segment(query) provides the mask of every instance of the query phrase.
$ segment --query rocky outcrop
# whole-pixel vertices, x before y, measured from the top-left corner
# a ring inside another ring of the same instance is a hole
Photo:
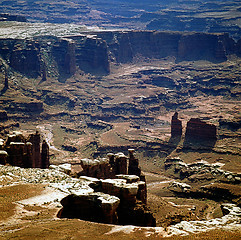
[[[108,51],[106,41],[103,39],[96,37],[96,35],[89,35],[83,36],[85,35],[82,35],[78,36],[68,37],[75,41],[76,51],[75,49],[76,59],[76,63],[80,69],[86,71],[86,72],[101,73],[105,73],[103,74],[109,73],[110,69]]]
[[[22,22],[26,22],[27,20],[25,16],[16,15],[5,13],[1,13],[0,16],[0,21],[13,21]]]
[[[124,175],[128,174],[131,175],[135,175],[139,177],[141,177],[141,179],[145,181],[145,178],[143,174],[142,176],[141,170],[139,166],[139,161],[135,156],[134,151],[136,150],[132,149],[129,149],[129,157],[125,156],[122,152],[116,154],[110,153],[107,154],[108,158],[109,159],[105,158],[96,159],[92,160],[93,159],[81,159],[80,162],[75,163],[71,166],[73,175],[81,176],[85,176],[104,179],[109,178],[113,178],[117,175],[121,175],[120,174]]]
[[[226,34],[191,33],[173,32],[141,31],[100,31],[96,32],[83,32],[79,35],[74,36],[58,37],[45,36],[32,39],[0,39],[0,53],[5,60],[9,61],[10,66],[16,70],[24,74],[41,75],[44,82],[49,75],[56,75],[56,68],[59,76],[64,75],[68,76],[74,74],[77,66],[84,71],[99,74],[108,74],[110,71],[110,66],[111,62],[118,63],[126,63],[134,61],[141,61],[146,58],[151,59],[158,59],[171,56],[175,58],[179,61],[186,60],[198,60],[221,61],[226,61],[228,54],[240,54],[240,42],[236,43]]]
[[[8,120],[8,116],[6,111],[2,110],[0,110],[0,119],[1,121],[5,121]]]
[[[37,168],[41,168],[41,158],[40,145],[41,139],[40,134],[37,130],[35,134],[31,134],[27,140],[29,142],[32,144],[32,159],[34,159],[34,161],[32,163],[32,167],[35,168],[35,167]]]
[[[95,35],[107,42],[108,48],[113,59],[118,62],[129,62],[134,59],[143,58],[155,58],[157,59],[169,56],[175,57],[179,60],[201,60],[220,61],[224,61],[227,59],[227,55],[236,52],[235,48],[236,44],[227,34],[217,34],[199,33],[191,32],[193,33],[171,32],[145,31],[124,31],[122,32],[117,31],[113,32],[95,32],[90,34]]]
[[[134,154],[135,150],[133,149],[128,149],[129,153],[129,159],[128,174],[132,175],[136,175],[140,177],[141,175],[141,170],[139,166],[139,161],[135,156]]]
[[[217,130],[215,125],[209,124],[203,121],[202,121],[198,118],[191,118],[187,123],[186,131],[185,136],[185,140],[208,140],[212,141],[217,139]]]
[[[9,58],[11,67],[20,72],[23,73],[30,75],[39,75],[40,73],[40,63],[39,46],[37,42],[29,40],[27,40],[24,42],[20,41],[16,41],[13,47],[10,52],[10,56]]]
[[[108,159],[104,158],[100,158],[102,159],[97,159],[93,160],[89,159],[82,159],[80,160],[80,164],[81,168],[79,172],[77,172],[77,175],[86,176],[97,178],[103,178],[101,179],[109,178],[113,178],[115,175],[114,171],[109,163]],[[77,170],[76,165],[78,164],[75,164],[75,167]]]
[[[119,198],[106,194],[99,192],[94,193],[79,195],[75,195],[73,194],[68,196],[61,200],[61,203],[63,207],[59,213],[58,212],[58,217],[63,218],[77,218],[85,220],[90,221],[105,223],[116,224],[118,219],[117,214],[117,208],[120,202]]]
[[[178,119],[178,114],[176,111],[172,117],[171,124],[171,138],[181,137],[182,135],[182,124],[181,120]]]
[[[236,131],[241,128],[241,117],[235,117],[231,119],[219,119],[219,126],[222,128],[227,128],[233,131]]]
[[[223,42],[222,39],[220,39],[219,35],[200,33],[191,33],[189,34],[183,34],[180,39],[178,45],[179,43],[178,50],[178,59],[183,60],[197,60],[204,59],[214,61],[216,60],[223,61],[227,60],[226,53],[226,47]]]
[[[57,63],[58,70],[59,74],[63,74],[72,75],[75,73],[76,69],[76,64],[75,47],[75,43],[73,40],[65,38],[60,38],[55,41],[52,47],[52,54],[54,58]]]
[[[235,184],[240,184],[241,182],[241,174],[237,173],[233,173],[228,171],[225,171],[221,169],[222,164],[218,163],[210,164],[209,163],[204,161],[200,161],[188,164],[184,163],[180,158],[169,158],[165,159],[165,170],[169,172],[169,174],[181,179],[188,179],[189,181],[194,183],[199,182],[203,182],[207,181],[218,180],[219,182]]]
[[[8,157],[8,153],[6,151],[0,150],[0,164],[5,165],[7,162]]]
[[[88,159],[81,159],[79,163],[70,164],[68,163],[57,166],[50,166],[50,168],[56,168],[67,174],[79,177],[80,180],[87,181],[89,185],[96,193],[73,195],[69,195],[61,201],[63,207],[58,214],[58,217],[78,218],[98,222],[126,225],[126,224],[142,226],[156,226],[156,221],[152,214],[146,205],[147,201],[147,189],[144,175],[141,172],[139,165],[139,161],[134,154],[134,149],[129,149],[129,158],[122,153],[115,154],[111,153],[108,154],[108,159],[104,158],[92,160]]]
[[[50,164],[49,159],[50,158],[49,155],[49,146],[47,142],[45,141],[47,140],[43,140],[42,144],[41,159],[41,168],[46,169],[44,168],[48,168]]]
[[[42,143],[42,148],[41,145],[41,137],[39,133],[32,134],[31,133],[29,137],[25,138],[21,132],[14,132],[13,134],[9,135],[6,141],[1,143],[1,147],[3,151],[1,158],[3,163],[9,163],[10,165],[29,168],[49,168],[49,147],[45,140]],[[4,153],[6,151],[7,155]]]
[[[58,217],[63,218],[63,217],[72,218],[78,218],[91,221],[116,224],[126,225],[149,226],[155,226],[155,219],[146,205],[146,193],[142,190],[147,188],[145,188],[146,183],[140,180],[139,176],[129,175],[119,175],[114,179],[97,179],[83,176],[79,179],[89,181],[89,186],[93,188],[96,192],[87,194],[71,195],[68,196],[61,201],[63,208],[58,212]]]

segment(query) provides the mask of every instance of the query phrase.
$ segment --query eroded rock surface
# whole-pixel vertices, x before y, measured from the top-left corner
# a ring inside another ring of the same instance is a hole
[[[49,146],[44,139],[41,147],[41,137],[39,133],[31,134],[25,138],[21,132],[14,132],[8,136],[7,140],[1,142],[1,149],[6,151],[7,155],[3,153],[1,155],[1,164],[9,163],[10,165],[28,168],[30,167],[37,168],[49,168]]]
[[[197,118],[192,118],[188,121],[186,129],[185,138],[187,140],[193,139],[200,140],[210,140],[210,141],[218,139],[217,138],[217,133],[216,126],[211,124],[208,124],[201,120]]]
[[[156,222],[154,217],[146,205],[146,183],[139,180],[139,177],[132,175],[117,175],[118,179],[110,179],[100,180],[88,177],[81,177],[84,181],[89,181],[89,185],[97,191],[97,192],[81,195],[70,195],[64,198],[61,202],[63,207],[58,214],[58,217],[63,218],[65,217],[70,218],[78,218],[98,222],[126,225],[149,226],[155,226]]]

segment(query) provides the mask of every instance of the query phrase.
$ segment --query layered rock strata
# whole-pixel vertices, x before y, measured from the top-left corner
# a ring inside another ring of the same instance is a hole
[[[89,159],[81,159],[79,163],[76,163],[71,166],[72,170],[72,174],[79,176],[86,176],[105,179],[106,178],[113,178],[117,175],[122,174],[136,175],[145,181],[145,176],[141,174],[141,169],[139,166],[139,161],[135,156],[134,151],[136,150],[132,149],[129,149],[129,157],[125,156],[122,152],[115,154],[111,153],[107,154],[108,158],[94,159],[95,160]]]
[[[178,119],[178,114],[176,111],[172,117],[171,124],[171,136],[172,138],[181,137],[182,135],[182,124],[181,120]]]
[[[1,121],[5,121],[8,120],[8,116],[6,111],[2,110],[0,110],[0,119]]]
[[[185,135],[185,139],[187,140],[191,139],[202,140],[216,140],[217,138],[217,130],[215,125],[210,124],[206,123],[198,118],[191,118],[187,123],[186,131]]]
[[[155,219],[149,210],[146,205],[146,191],[145,182],[142,182],[138,176],[130,175],[119,175],[114,179],[97,179],[83,176],[79,178],[85,181],[89,181],[89,186],[93,188],[96,191],[94,193],[74,195],[73,194],[66,197],[61,201],[63,208],[58,212],[58,217],[77,218],[97,222],[116,224],[126,225],[128,224],[140,226],[155,226]]]
[[[68,196],[61,200],[61,203],[63,207],[59,213],[58,212],[58,217],[63,218],[79,218],[83,220],[93,221],[96,222],[116,224],[117,222],[117,208],[120,202],[119,198],[106,194],[99,192],[95,193],[92,193],[80,195],[75,195],[73,194]]]
[[[25,167],[30,168],[28,167],[37,168],[49,168],[49,147],[45,140],[42,143],[42,148],[41,145],[41,135],[37,132],[34,134],[30,134],[30,136],[26,138],[23,136],[21,132],[14,132],[13,134],[9,135],[6,141],[1,143],[1,148],[2,150],[0,158],[1,164],[5,164],[7,163],[14,166]]]
[[[32,39],[0,39],[0,54],[5,61],[14,69],[22,73],[30,75],[42,75],[43,80],[47,79],[48,75],[52,76],[56,75],[56,68],[59,76],[64,75],[71,75],[75,73],[77,67],[86,72],[106,74],[110,72],[111,63],[127,63],[134,60],[137,61],[144,58],[159,59],[171,56],[180,61],[185,60],[206,60],[218,62],[227,60],[227,56],[231,54],[241,55],[240,45],[240,41],[236,42],[226,34],[191,33],[173,32],[141,31],[100,31],[98,32],[83,32],[79,35],[62,37],[45,36]]]

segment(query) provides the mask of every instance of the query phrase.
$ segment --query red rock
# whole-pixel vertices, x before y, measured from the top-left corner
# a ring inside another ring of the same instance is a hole
[[[177,137],[181,137],[182,135],[182,124],[181,120],[178,119],[178,114],[176,111],[172,117],[171,124],[171,137],[173,138]]]
[[[187,124],[185,136],[186,139],[190,139],[205,140],[216,140],[217,138],[217,133],[216,126],[211,124],[205,123],[207,122],[202,121],[198,118],[191,118],[188,122]]]

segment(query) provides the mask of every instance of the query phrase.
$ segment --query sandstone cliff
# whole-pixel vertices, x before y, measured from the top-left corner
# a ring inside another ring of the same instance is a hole
[[[101,31],[97,32],[84,32],[80,35],[61,38],[57,37],[39,37],[27,40],[21,39],[0,39],[0,54],[4,60],[6,60],[12,68],[24,74],[37,75],[42,75],[44,80],[53,72],[57,69],[58,75],[68,76],[74,74],[77,67],[84,71],[99,74],[105,74],[110,72],[111,63],[125,63],[149,59],[159,59],[171,56],[178,61],[188,60],[192,61],[197,60],[207,60],[217,62],[226,61],[228,55],[233,54],[240,55],[240,40],[237,43],[226,34],[189,33],[173,32],[141,31]]]

